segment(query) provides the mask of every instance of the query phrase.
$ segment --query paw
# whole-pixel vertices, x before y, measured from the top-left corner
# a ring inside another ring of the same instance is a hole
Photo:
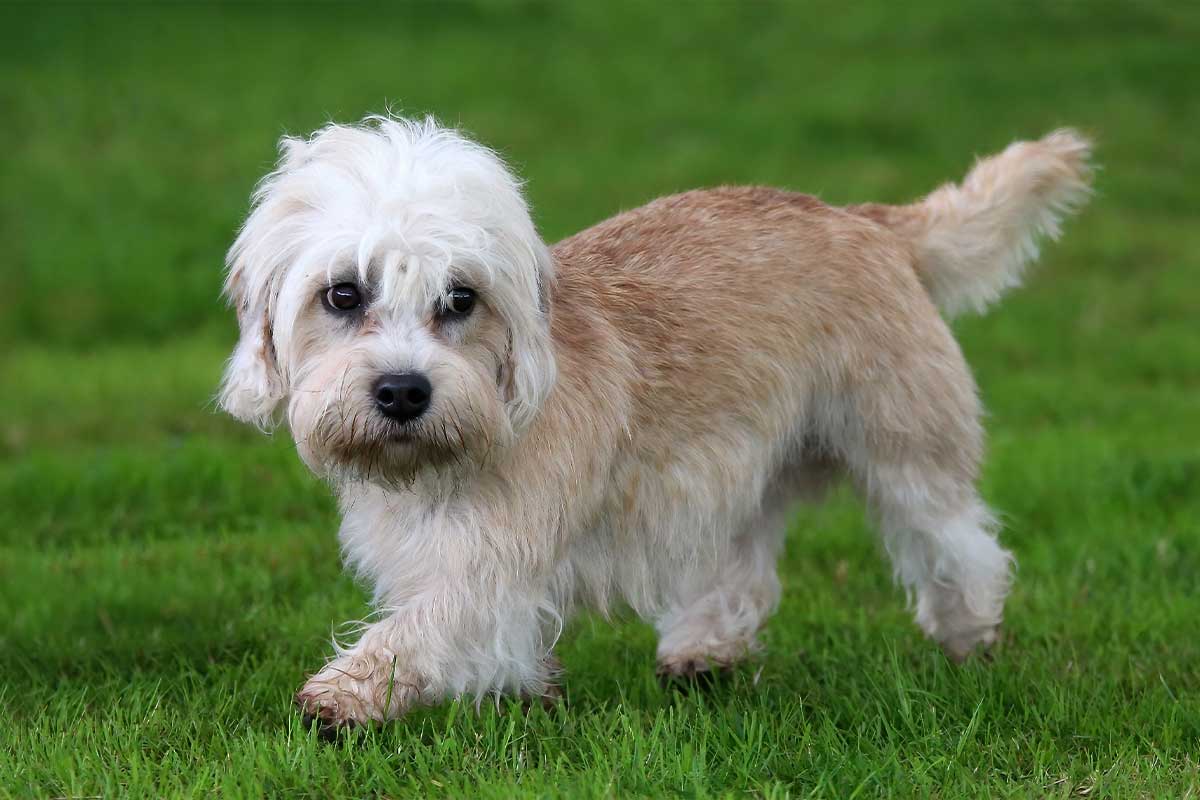
[[[734,665],[744,658],[747,652],[744,648],[734,657],[729,654],[717,655],[701,653],[660,655],[656,667],[656,674],[661,685],[665,688],[687,689],[693,687],[701,689],[711,689],[732,673]]]
[[[962,664],[978,649],[983,656],[990,655],[993,647],[999,639],[999,625],[959,633],[941,640],[940,644],[947,657],[956,663]]]
[[[554,655],[550,655],[544,660],[545,676],[545,683],[540,692],[523,691],[520,696],[521,702],[527,711],[537,704],[548,710],[566,700],[562,684],[562,676],[564,671],[560,661]]]
[[[962,663],[977,649],[987,650],[997,641],[1003,610],[1003,594],[986,593],[971,603],[961,590],[950,587],[934,586],[925,588],[918,598],[916,620],[923,631],[940,645],[948,658],[957,663]]]
[[[338,730],[373,721],[385,721],[397,718],[421,701],[421,680],[398,666],[392,658],[368,654],[353,654],[336,659],[310,678],[296,695],[295,701],[307,726],[317,725],[322,736],[326,738],[334,736]]]

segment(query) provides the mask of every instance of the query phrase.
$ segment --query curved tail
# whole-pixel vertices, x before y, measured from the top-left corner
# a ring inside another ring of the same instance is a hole
[[[1008,289],[1019,285],[1025,266],[1036,259],[1041,238],[1058,239],[1062,218],[1080,208],[1089,197],[1092,169],[1089,163],[1091,142],[1073,130],[1060,129],[1036,141],[1014,143],[998,155],[979,160],[960,185],[946,184],[915,204],[903,206],[872,204],[853,206],[848,210],[870,217],[910,239],[914,247],[918,275],[937,305],[950,317],[965,311],[982,312]]]

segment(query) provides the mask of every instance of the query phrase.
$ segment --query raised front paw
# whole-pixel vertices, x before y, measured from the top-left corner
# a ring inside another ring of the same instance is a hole
[[[397,718],[421,701],[422,681],[414,674],[405,670],[393,656],[357,653],[337,658],[311,677],[296,695],[295,701],[302,714],[306,725],[317,724],[322,735],[331,736],[340,728],[345,728],[371,721],[385,721]]]

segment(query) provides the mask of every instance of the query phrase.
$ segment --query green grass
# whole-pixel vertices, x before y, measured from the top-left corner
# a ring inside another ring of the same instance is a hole
[[[4,6],[0,11],[0,229],[4,283],[0,303],[0,796],[632,796],[1195,796],[1200,786],[1200,195],[1200,9],[1191,4],[880,3],[814,5],[481,3],[392,7]],[[217,303],[222,257],[279,135],[385,108],[435,112],[506,152],[525,176],[541,228],[551,240],[666,191],[721,182],[763,182],[817,192],[832,202],[907,199],[963,172],[972,156],[1068,123],[1095,134],[1102,164],[1096,199],[1019,291],[990,316],[955,325],[991,411],[985,495],[1006,517],[1005,540],[1021,560],[1002,645],[992,662],[953,667],[910,624],[858,504],[847,492],[795,519],[784,565],[784,605],[765,631],[766,657],[707,695],[663,692],[653,680],[653,633],[638,623],[580,619],[559,649],[568,670],[569,706],[548,712],[454,704],[421,712],[341,746],[325,746],[299,725],[289,698],[325,654],[334,627],[366,613],[365,594],[339,568],[333,503],[298,463],[284,434],[269,439],[215,414],[210,398],[233,337],[233,317]]]

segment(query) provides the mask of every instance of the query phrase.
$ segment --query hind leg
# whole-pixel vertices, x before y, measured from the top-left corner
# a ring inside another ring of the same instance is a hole
[[[700,673],[728,668],[758,649],[756,632],[778,603],[780,588],[774,567],[778,549],[774,535],[748,533],[736,538],[729,560],[718,569],[690,574],[676,589],[676,597],[655,623],[660,637],[657,652],[657,672],[664,677],[693,676]]]
[[[997,543],[994,519],[970,486],[933,472],[923,465],[877,465],[871,469],[869,497],[880,522],[885,547],[891,559],[897,579],[905,587],[915,611],[916,622],[927,635],[939,642],[951,658],[962,661],[977,645],[989,646],[995,639],[1008,589],[1012,556]]]
[[[727,557],[718,564],[687,574],[674,588],[672,601],[655,623],[660,637],[657,654],[657,671],[663,678],[689,676],[729,667],[759,649],[756,636],[758,630],[779,604],[780,585],[776,572],[776,562],[782,546],[789,510],[797,495],[805,490],[819,492],[827,478],[823,469],[780,475],[766,494],[760,511],[747,522],[732,543]]]
[[[908,594],[918,625],[956,660],[964,659],[976,646],[994,642],[1009,587],[1012,558],[997,542],[995,521],[974,488],[983,446],[975,385],[956,345],[940,321],[924,329],[924,341],[917,341],[871,384],[857,387],[841,429],[843,453],[876,518],[896,576]]]

